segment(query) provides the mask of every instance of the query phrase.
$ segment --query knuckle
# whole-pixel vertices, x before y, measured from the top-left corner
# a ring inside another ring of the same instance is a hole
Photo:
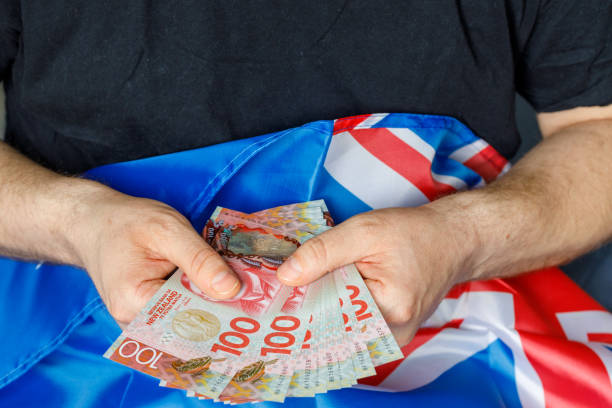
[[[382,231],[386,228],[388,221],[383,217],[374,213],[370,213],[354,217],[351,221],[354,227],[359,230],[365,235],[370,236],[377,236]]]
[[[211,249],[205,248],[201,248],[195,252],[190,263],[190,270],[197,276],[203,275],[209,269],[212,273],[212,269],[216,267],[215,262],[217,258],[217,254]]]
[[[390,324],[397,325],[403,325],[413,320],[416,315],[415,310],[412,306],[402,305],[404,306],[399,306],[392,309],[389,314],[388,319]]]
[[[173,228],[173,224],[172,220],[158,214],[152,214],[147,217],[145,221],[146,225],[152,234],[158,235],[166,233]]]
[[[400,295],[402,300],[400,304],[396,304],[391,308],[389,310],[389,314],[388,318],[390,323],[394,325],[402,325],[408,323],[416,318],[418,311],[419,307],[417,303],[415,303],[415,299],[413,295],[409,293],[405,293]]]
[[[154,222],[160,226],[166,229],[172,229],[176,228],[177,224],[179,224],[178,220],[175,214],[165,211],[161,211],[153,217]]]
[[[124,323],[129,323],[131,319],[130,315],[121,310],[118,311],[110,314],[119,322]]]
[[[185,217],[173,208],[165,205],[163,205],[159,207],[158,206],[157,210],[161,216],[165,218],[167,222],[171,222],[174,224],[182,224],[184,225],[189,223]]]
[[[167,209],[162,207],[162,208],[156,210],[146,218],[146,223],[153,234],[174,234],[182,230],[188,222],[184,218],[184,217],[175,211],[169,208]]]
[[[114,319],[120,322],[124,323],[128,323],[131,319],[131,315],[126,309],[126,308],[114,301],[110,300],[107,304],[107,308],[109,312]]]

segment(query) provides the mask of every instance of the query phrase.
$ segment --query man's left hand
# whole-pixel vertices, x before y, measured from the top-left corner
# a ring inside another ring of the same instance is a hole
[[[283,283],[294,286],[308,284],[326,273],[346,264],[354,263],[358,269],[400,345],[406,344],[412,339],[420,324],[428,318],[451,287],[462,280],[467,266],[471,238],[442,213],[428,206],[416,208],[397,208],[377,210],[355,216],[305,243],[279,268],[278,277]]]

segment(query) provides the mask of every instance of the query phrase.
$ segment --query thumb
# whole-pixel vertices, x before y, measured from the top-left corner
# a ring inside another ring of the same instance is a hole
[[[367,247],[364,237],[360,237],[353,229],[352,224],[348,221],[333,228],[307,241],[302,245],[279,267],[277,275],[282,283],[293,286],[297,286],[311,283],[326,273],[340,267],[357,261],[364,255],[364,251]]]
[[[177,229],[172,235],[164,238],[162,242],[158,243],[158,247],[168,260],[180,268],[195,284],[198,288],[211,297],[219,299],[226,299],[235,296],[240,288],[240,280],[218,253],[203,240],[190,225]]]

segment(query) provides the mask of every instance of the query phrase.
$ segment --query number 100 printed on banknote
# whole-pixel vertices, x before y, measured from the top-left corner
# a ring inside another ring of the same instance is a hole
[[[235,356],[249,356],[249,348],[260,340],[262,329],[262,319],[256,319],[234,304],[217,303],[205,300],[185,287],[181,281],[184,272],[178,270],[131,323],[120,337],[107,352],[105,356],[120,363],[131,367],[165,381],[170,385],[192,390],[213,398],[218,397],[237,371],[242,368],[239,364],[245,360],[235,360]],[[280,310],[289,293],[288,288],[280,287],[270,300],[267,316],[275,316]]]
[[[374,367],[401,358],[402,354],[367,287],[354,265],[344,266],[305,286],[291,288],[281,284],[276,277],[277,268],[305,241],[331,228],[333,222],[324,201],[318,200],[283,206],[248,214],[221,207],[216,209],[207,223],[202,234],[207,243],[219,253],[241,280],[241,290],[233,299],[218,300],[208,297],[180,270],[176,271],[107,351],[105,357],[159,379],[161,386],[186,390],[188,396],[233,403],[265,401],[283,401],[286,396],[305,397],[355,384],[357,380],[375,374]]]

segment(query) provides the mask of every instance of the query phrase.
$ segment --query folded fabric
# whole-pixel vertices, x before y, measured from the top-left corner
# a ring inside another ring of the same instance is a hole
[[[295,129],[174,154],[106,166],[90,171],[86,176],[133,195],[156,199],[174,206],[200,230],[216,204],[247,212],[294,202],[324,198],[338,222],[372,208],[420,205],[452,192],[481,186],[503,174],[509,167],[507,161],[457,120],[446,117],[405,114],[375,114],[311,123]],[[406,359],[382,367],[376,376],[361,381],[362,390],[334,391],[313,399],[287,400],[298,406],[335,406],[339,405],[366,406],[383,403],[422,405],[449,403],[459,406],[557,406],[561,405],[612,406],[612,315],[607,312],[555,267],[510,279],[468,283],[454,288],[408,346],[402,348]],[[3,356],[0,360],[0,400],[9,404],[77,405],[81,406],[185,404],[211,403],[188,399],[178,391],[160,389],[154,380],[102,359],[101,354],[118,332],[85,272],[68,266],[26,263],[0,258],[0,325],[3,335]]]

